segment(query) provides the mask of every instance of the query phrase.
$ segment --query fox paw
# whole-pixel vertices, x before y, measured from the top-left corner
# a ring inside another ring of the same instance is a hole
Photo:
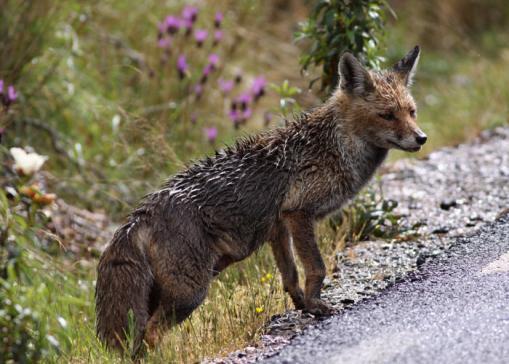
[[[316,316],[328,316],[333,315],[336,311],[333,307],[323,301],[319,299],[312,299],[307,302],[305,307],[305,311],[312,314]]]
[[[303,292],[300,289],[298,292],[292,295],[291,296],[293,302],[296,310],[304,310],[306,307],[304,296]]]

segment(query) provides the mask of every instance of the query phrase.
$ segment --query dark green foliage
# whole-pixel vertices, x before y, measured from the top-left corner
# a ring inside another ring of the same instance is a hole
[[[67,272],[59,262],[46,252],[48,232],[44,230],[47,219],[42,212],[41,206],[29,203],[11,188],[9,196],[0,188],[0,363],[35,363],[41,361],[47,362],[50,358],[60,354],[62,349],[69,349],[71,338],[69,321],[75,317],[83,320],[83,310],[89,306],[92,284],[80,275],[77,267]],[[69,292],[65,296],[60,292]]]
[[[29,240],[37,240],[33,230],[28,221],[28,216],[16,212],[16,207],[12,207],[3,191],[0,191],[0,220],[2,227],[0,234],[0,349],[0,363],[12,361],[21,363],[36,362],[48,354],[48,348],[50,343],[46,334],[46,327],[45,320],[36,312],[31,309],[29,303],[36,293],[39,287],[30,286],[31,267],[28,263],[27,253],[22,249]],[[25,287],[24,282],[30,282]]]
[[[322,66],[321,88],[326,94],[330,94],[338,82],[338,74],[337,69],[340,56],[346,51],[351,52],[365,64],[371,68],[378,68],[383,59],[380,55],[386,9],[390,9],[385,0],[319,0],[315,5],[308,20],[300,24],[300,28],[296,34],[297,41],[307,40],[308,49],[301,57],[300,61],[304,71],[311,65]]]

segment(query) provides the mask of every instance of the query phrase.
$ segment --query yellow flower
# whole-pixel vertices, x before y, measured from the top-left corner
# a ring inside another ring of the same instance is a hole
[[[261,313],[264,311],[263,307],[256,307],[255,309],[256,313],[260,314]]]
[[[270,273],[266,273],[265,275],[260,278],[260,282],[263,283],[269,283],[269,282],[273,277],[274,276]]]

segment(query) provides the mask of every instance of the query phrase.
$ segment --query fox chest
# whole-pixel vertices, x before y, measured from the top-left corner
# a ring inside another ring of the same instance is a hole
[[[361,155],[356,158],[348,158],[350,159],[331,157],[326,163],[316,164],[305,166],[299,170],[292,182],[283,203],[283,211],[302,210],[308,211],[318,217],[323,217],[339,209],[350,199],[355,196],[364,185],[370,180],[377,168],[383,161],[387,152],[377,153],[377,154]]]
[[[315,165],[301,171],[292,183],[283,203],[283,211],[304,210],[309,212],[317,216],[324,216],[338,209],[350,198],[356,193],[355,182],[357,178],[339,169],[330,168],[326,168]]]

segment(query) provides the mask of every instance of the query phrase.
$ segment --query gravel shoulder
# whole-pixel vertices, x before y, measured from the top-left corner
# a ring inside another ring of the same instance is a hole
[[[509,213],[494,222],[486,225],[469,237],[459,238],[452,248],[438,258],[424,263],[418,272],[411,274],[402,282],[393,286],[377,297],[362,303],[327,321],[294,340],[281,353],[265,362],[272,363],[308,363],[312,362],[353,364],[374,363],[424,363],[475,364],[479,363],[506,364],[509,357],[509,308],[507,304],[509,297]]]
[[[399,242],[373,241],[364,242],[348,248],[337,256],[337,268],[327,281],[322,296],[340,311],[339,316],[348,308],[354,306],[359,302],[378,295],[389,287],[402,280],[433,257],[443,255],[460,237],[470,235],[487,223],[494,221],[509,205],[509,127],[484,132],[475,141],[452,148],[445,148],[432,153],[424,160],[402,160],[384,167],[380,181],[385,197],[398,202],[397,212],[405,216],[409,224],[421,223],[420,236],[414,241]],[[321,320],[299,311],[289,311],[275,317],[268,323],[260,342],[254,346],[232,353],[227,357],[208,361],[218,363],[250,363],[277,355],[283,348],[299,338],[303,333],[319,330],[332,319]]]

